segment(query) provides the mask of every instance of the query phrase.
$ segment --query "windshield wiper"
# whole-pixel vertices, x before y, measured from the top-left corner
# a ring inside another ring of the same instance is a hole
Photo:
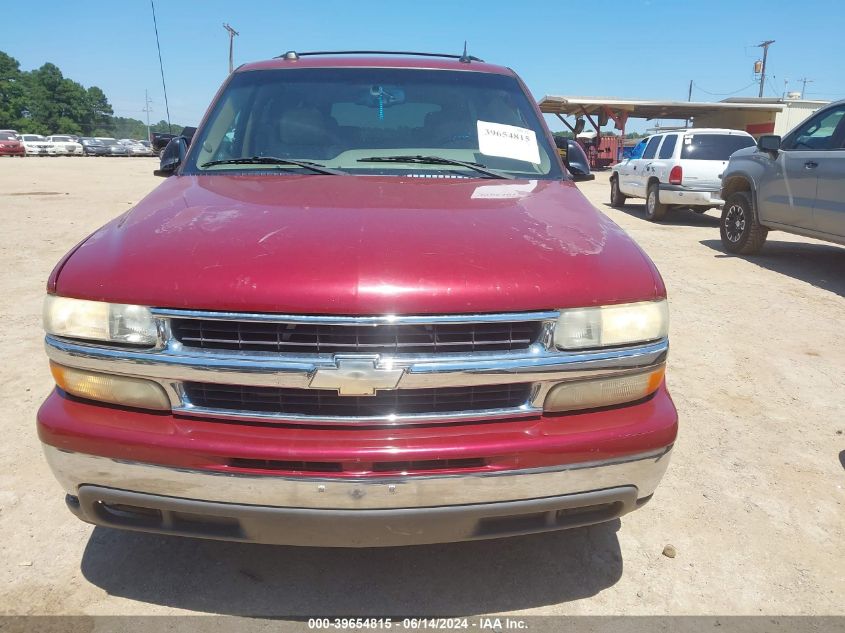
[[[309,169],[316,173],[328,175],[347,175],[347,172],[327,167],[318,163],[307,161],[288,159],[266,156],[254,156],[245,158],[214,160],[202,164],[201,167],[205,168],[217,165],[259,164],[272,165],[290,165],[299,167]]]
[[[399,155],[397,156],[375,156],[358,159],[358,162],[377,162],[449,165],[460,166],[480,173],[492,178],[505,179],[513,179],[513,176],[489,169],[480,163],[468,162],[437,156],[409,155]]]

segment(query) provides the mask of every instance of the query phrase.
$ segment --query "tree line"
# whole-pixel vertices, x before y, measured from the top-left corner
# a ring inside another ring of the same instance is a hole
[[[123,138],[147,138],[146,124],[138,119],[114,116],[113,109],[102,89],[96,86],[86,87],[64,76],[56,64],[46,63],[33,71],[21,71],[19,61],[0,50],[0,129],[13,129],[20,133],[48,134],[71,134]],[[152,132],[169,132],[167,121],[162,120],[150,126]],[[184,127],[173,123],[172,128],[177,132]]]

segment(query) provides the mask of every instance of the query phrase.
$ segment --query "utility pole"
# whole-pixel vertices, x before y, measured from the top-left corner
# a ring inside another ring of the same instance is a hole
[[[689,84],[688,97],[688,102],[691,102],[692,93],[693,87],[693,80],[690,80]],[[685,128],[688,128],[690,124],[690,120],[691,119],[687,118],[685,124]]]
[[[234,37],[240,34],[232,28],[228,23],[224,23],[223,26],[229,33],[229,73],[231,74],[233,71],[233,41]]]
[[[806,78],[798,79],[802,84],[801,98],[804,99],[805,95],[805,91],[807,83],[813,83],[813,80]]]
[[[757,46],[763,48],[763,56],[761,74],[759,92],[759,97],[762,98],[764,90],[764,85],[766,73],[767,55],[769,46],[776,42],[773,40],[766,40]]]
[[[151,140],[150,135],[150,112],[152,112],[151,101],[148,95],[148,91],[145,89],[145,107],[143,110],[146,114],[147,140]]]

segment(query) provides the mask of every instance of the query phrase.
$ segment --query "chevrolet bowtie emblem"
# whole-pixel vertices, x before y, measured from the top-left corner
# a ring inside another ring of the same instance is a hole
[[[396,369],[389,367],[377,367],[378,359],[372,358],[335,358],[335,367],[324,367],[317,370],[312,377],[309,386],[316,389],[335,389],[340,395],[357,396],[373,396],[378,389],[395,389],[404,371],[402,368]]]

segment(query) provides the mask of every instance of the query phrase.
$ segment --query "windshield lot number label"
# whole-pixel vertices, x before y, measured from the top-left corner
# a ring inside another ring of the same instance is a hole
[[[478,120],[477,129],[480,152],[487,155],[503,157],[537,164],[541,163],[540,155],[535,132],[529,129],[508,125]]]

